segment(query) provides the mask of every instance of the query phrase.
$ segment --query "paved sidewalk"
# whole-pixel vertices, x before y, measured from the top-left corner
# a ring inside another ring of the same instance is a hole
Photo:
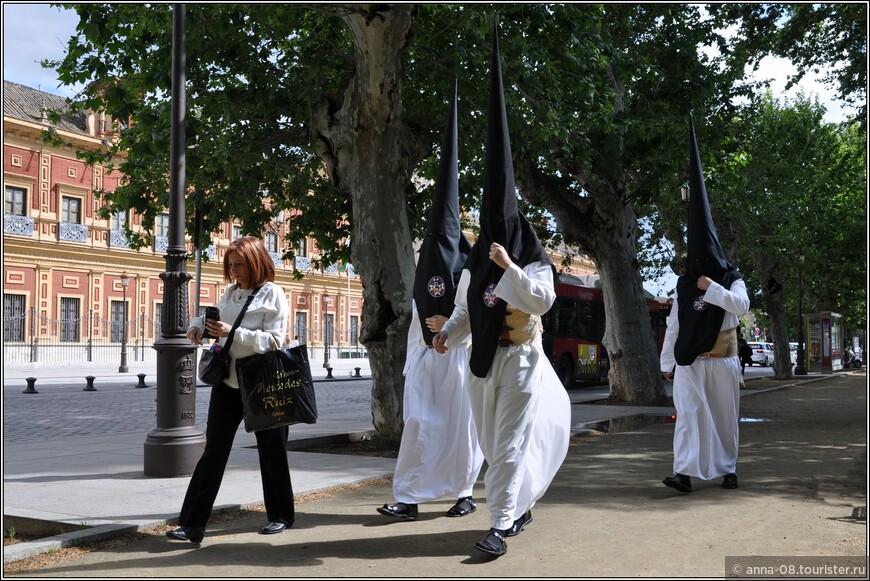
[[[482,483],[476,490],[481,510],[463,519],[436,518],[453,503],[448,499],[422,507],[418,523],[394,523],[373,510],[393,498],[389,485],[379,484],[300,504],[294,530],[271,537],[257,535],[264,514],[210,527],[201,548],[156,537],[39,573],[78,576],[207,576],[449,576],[724,575],[721,551],[708,548],[703,558],[661,569],[661,561],[675,558],[668,547],[690,543],[728,546],[729,554],[864,555],[867,530],[849,519],[853,508],[866,505],[866,375],[808,377],[800,386],[775,391],[749,390],[759,396],[742,400],[747,421],[742,428],[741,488],[737,494],[698,482],[696,493],[683,497],[659,484],[670,471],[672,426],[643,414],[666,417],[673,409],[582,404],[583,399],[602,398],[597,390],[571,389],[573,431],[608,436],[573,439],[568,458],[553,485],[535,511],[535,521],[521,537],[509,540],[509,555],[482,569],[472,543],[489,527]],[[70,388],[45,386],[44,403],[11,389],[5,376],[4,403],[4,515],[91,527],[42,540],[4,548],[4,563],[80,541],[144,529],[176,518],[189,478],[145,478],[142,473],[142,448],[147,431],[120,432],[7,442],[7,429],[22,420],[5,415],[14,404],[45,405],[49,398],[71,398]],[[391,476],[396,460],[290,451],[289,455],[295,493],[299,494]],[[295,426],[293,438],[308,438],[372,430],[368,401],[370,378],[315,382],[319,402],[351,401],[321,406],[321,418],[315,426]],[[262,500],[254,438],[240,429],[216,505],[217,510],[258,505]],[[126,416],[139,404],[141,417],[153,419],[153,389],[134,389],[135,382],[98,385],[100,402],[113,401]],[[783,518],[798,520],[820,511],[815,527],[827,531],[814,541],[812,531],[774,530]],[[647,535],[657,545],[656,551],[637,555],[635,549]],[[811,407],[810,417],[792,422],[789,409]],[[763,536],[777,548],[773,553],[751,549]],[[609,544],[627,553],[614,560],[606,557]],[[802,459],[780,468],[777,455]],[[702,533],[721,522],[736,528]],[[753,522],[730,523],[738,512]],[[197,400],[207,400],[208,389],[197,389]],[[768,405],[755,413],[755,400]],[[813,493],[802,492],[805,483],[813,485]],[[269,551],[271,545],[287,546],[279,552]],[[198,423],[206,417],[197,404]],[[98,396],[76,393],[75,398]],[[91,423],[107,423],[102,416]]]

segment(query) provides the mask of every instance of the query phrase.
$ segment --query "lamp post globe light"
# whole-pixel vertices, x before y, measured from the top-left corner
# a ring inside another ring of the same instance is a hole
[[[685,208],[687,221],[686,224],[688,229],[688,220],[690,197],[690,188],[688,182],[682,184],[680,188],[681,199]]]
[[[121,341],[121,353],[120,351],[121,360],[119,368],[119,373],[127,373],[129,370],[127,363],[127,353],[126,349],[127,343],[127,325],[128,313],[126,293],[129,282],[129,277],[125,270],[120,276],[120,280],[123,293],[123,317]]]
[[[796,358],[797,359],[794,374],[797,375],[807,375],[807,370],[805,364],[805,350],[803,328],[802,303],[802,267],[805,257],[802,253],[798,257],[799,261],[798,270],[798,289],[799,293],[798,300],[798,342]]]

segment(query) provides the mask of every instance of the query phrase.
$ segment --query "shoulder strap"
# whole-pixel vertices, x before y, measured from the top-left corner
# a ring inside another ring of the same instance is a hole
[[[235,331],[240,324],[252,300],[261,287],[256,287],[248,297],[243,307],[233,325],[231,330],[227,336],[227,340],[223,348],[228,353],[232,345]]]

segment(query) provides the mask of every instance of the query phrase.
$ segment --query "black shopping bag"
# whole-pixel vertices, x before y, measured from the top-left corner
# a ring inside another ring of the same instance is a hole
[[[245,431],[251,432],[300,423],[315,424],[318,417],[315,396],[306,347],[302,345],[296,347],[279,349],[239,359],[236,363],[237,376],[243,404]]]

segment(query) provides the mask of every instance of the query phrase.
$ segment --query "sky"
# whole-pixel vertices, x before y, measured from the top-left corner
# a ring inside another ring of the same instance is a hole
[[[2,6],[3,14],[3,79],[66,97],[73,97],[80,87],[62,87],[53,70],[42,68],[39,63],[42,59],[59,60],[64,56],[67,41],[74,34],[78,19],[74,11],[39,3],[16,3],[4,2]],[[756,77],[772,79],[771,89],[774,97],[793,99],[800,90],[808,96],[816,95],[827,111],[825,119],[830,122],[843,121],[847,112],[836,98],[833,91],[820,83],[821,74],[807,74],[801,83],[785,94],[784,89],[787,76],[795,70],[792,64],[786,59],[768,57],[763,60]],[[646,289],[657,295],[663,295],[674,288],[676,277],[667,276],[662,280],[645,283]]]
[[[9,3],[4,2],[2,6],[3,16],[3,79],[66,97],[71,97],[77,92],[75,87],[59,87],[60,83],[55,72],[50,69],[43,69],[38,62],[44,59],[60,59],[64,56],[67,41],[74,34],[78,19],[74,11],[60,8],[53,8],[47,4]]]

